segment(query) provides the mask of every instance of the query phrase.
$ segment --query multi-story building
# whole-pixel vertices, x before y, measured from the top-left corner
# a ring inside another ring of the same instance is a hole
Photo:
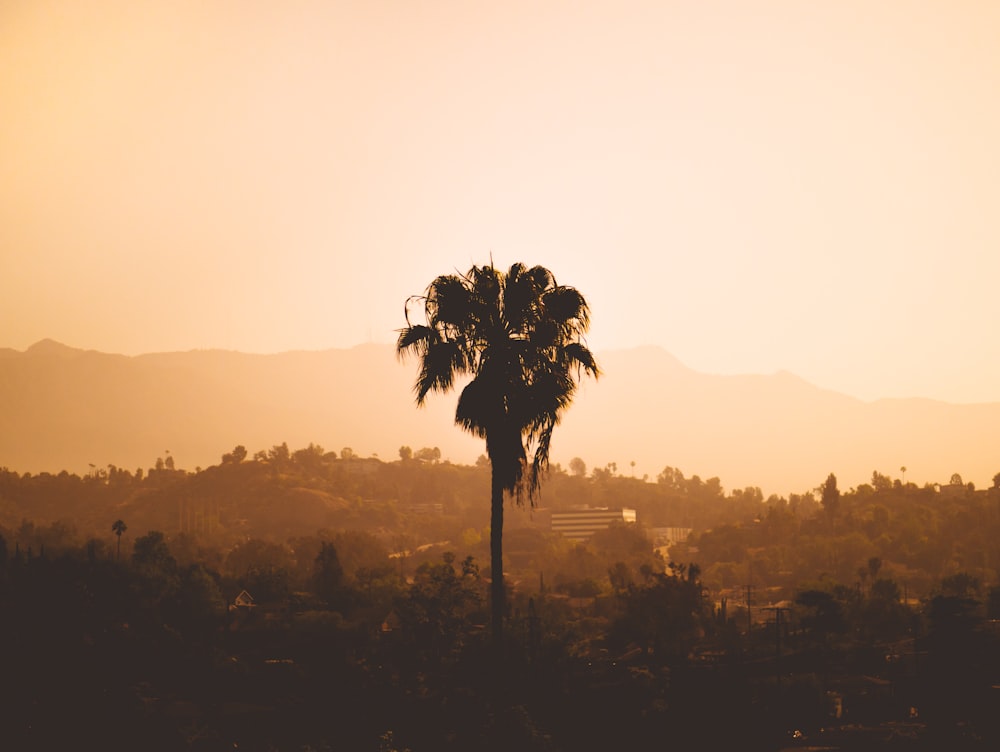
[[[566,538],[577,541],[586,541],[593,533],[608,528],[613,522],[636,523],[636,510],[625,508],[618,509],[598,508],[586,508],[575,510],[551,513],[551,531],[560,533]]]

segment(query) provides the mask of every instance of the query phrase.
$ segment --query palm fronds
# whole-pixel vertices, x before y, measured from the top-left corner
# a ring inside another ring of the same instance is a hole
[[[557,285],[554,275],[546,268],[514,263],[505,274],[491,264],[473,267],[465,274],[440,275],[428,286],[425,296],[410,299],[423,301],[425,324],[412,324],[407,313],[407,327],[399,331],[397,353],[402,357],[411,353],[420,358],[420,367],[414,387],[417,402],[422,405],[430,391],[446,392],[454,386],[457,376],[468,374],[473,377],[459,396],[455,421],[462,429],[487,440],[487,453],[505,491],[533,501],[548,463],[553,430],[575,393],[577,382],[583,375],[599,376],[597,361],[581,339],[589,327],[589,306],[576,288]]]

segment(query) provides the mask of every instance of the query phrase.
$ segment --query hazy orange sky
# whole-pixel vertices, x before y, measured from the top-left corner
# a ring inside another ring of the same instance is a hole
[[[406,298],[438,275],[485,261],[541,263],[586,294],[593,307],[592,349],[660,344],[694,369],[718,373],[791,371],[816,384],[861,397],[922,396],[961,402],[1000,400],[1000,294],[1000,3],[907,0],[628,2],[182,2],[5,0],[0,9],[0,345],[21,349],[46,336],[74,346],[127,354],[214,347],[266,353],[393,341]]]

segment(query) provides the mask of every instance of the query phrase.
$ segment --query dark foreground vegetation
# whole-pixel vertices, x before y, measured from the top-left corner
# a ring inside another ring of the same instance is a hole
[[[975,490],[956,477],[941,486],[917,487],[875,472],[870,484],[841,492],[831,475],[813,492],[765,499],[754,487],[725,493],[718,479],[701,480],[669,467],[654,481],[621,475],[616,467],[553,469],[538,509],[507,514],[504,569],[509,592],[504,655],[496,655],[489,642],[489,467],[451,465],[432,449],[403,449],[393,462],[281,445],[251,456],[239,446],[212,467],[191,472],[177,469],[169,455],[146,472],[94,467],[86,476],[0,473],[0,746],[5,749],[212,750],[606,750],[650,748],[775,750],[808,746],[854,750],[996,749],[1000,739],[1000,557],[1000,488]],[[636,508],[639,524],[610,528],[577,545],[549,532],[548,512],[580,505]],[[665,548],[663,527],[691,531],[683,541]]]

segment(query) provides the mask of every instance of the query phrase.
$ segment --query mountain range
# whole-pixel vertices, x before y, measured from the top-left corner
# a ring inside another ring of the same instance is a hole
[[[396,359],[393,346],[368,344],[350,348],[262,355],[212,350],[126,356],[78,349],[45,339],[22,352],[0,348],[0,465],[19,472],[87,472],[91,465],[146,469],[169,453],[178,467],[191,470],[215,464],[238,444],[253,452],[286,442],[292,451],[313,442],[338,453],[349,446],[356,455],[395,460],[400,447],[439,447],[445,460],[472,464],[485,450],[482,442],[461,432],[453,423],[456,395],[431,395],[423,409],[415,407],[412,388],[418,364]],[[586,380],[555,433],[551,458],[564,466],[578,456],[591,468],[613,465],[618,473],[653,480],[665,466],[678,467],[685,475],[718,476],[725,488],[761,487],[765,493],[800,493],[816,487],[833,471],[844,489],[869,481],[874,471],[909,481],[947,483],[954,472],[982,487],[1000,470],[1000,457],[991,445],[994,427],[1000,425],[1000,403],[959,405],[923,399],[885,399],[868,402],[819,388],[785,371],[770,375],[713,375],[693,371],[661,348],[649,346],[597,354],[603,373],[598,381]]]

